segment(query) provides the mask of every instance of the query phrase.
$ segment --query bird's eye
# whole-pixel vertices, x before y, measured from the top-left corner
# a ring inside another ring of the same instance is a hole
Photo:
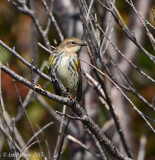
[[[75,41],[72,41],[71,44],[74,45],[75,45]]]

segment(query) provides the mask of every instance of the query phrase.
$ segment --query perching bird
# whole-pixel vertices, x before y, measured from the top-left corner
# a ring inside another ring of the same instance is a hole
[[[52,53],[50,57],[50,64],[51,66],[54,70],[56,74],[57,78],[61,80],[65,88],[69,89],[69,92],[78,100],[76,101],[80,101],[82,96],[82,89],[81,74],[81,70],[80,66],[79,55],[81,47],[87,45],[80,40],[80,39],[72,37],[73,38],[68,38],[66,39],[62,42],[60,44]],[[55,88],[57,94],[59,94],[60,96],[59,90],[58,92]]]

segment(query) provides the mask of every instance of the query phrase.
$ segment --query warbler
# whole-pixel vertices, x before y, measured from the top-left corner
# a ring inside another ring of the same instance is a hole
[[[73,38],[68,38],[66,39],[62,42],[60,44],[52,53],[49,59],[50,61],[51,68],[53,68],[55,72],[58,79],[60,79],[65,88],[69,90],[70,93],[79,101],[81,100],[82,90],[82,89],[81,70],[79,56],[81,47],[87,45],[81,41],[83,40],[77,39],[79,38],[71,37]],[[56,94],[60,94],[57,90],[56,93]]]

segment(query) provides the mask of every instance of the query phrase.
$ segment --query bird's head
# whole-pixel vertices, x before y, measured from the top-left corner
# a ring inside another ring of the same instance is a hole
[[[82,46],[83,46],[87,45],[80,40],[80,39],[73,37],[72,38],[68,38],[66,39],[62,42],[60,44],[58,47],[60,49],[65,51],[69,53],[79,53],[80,50]]]

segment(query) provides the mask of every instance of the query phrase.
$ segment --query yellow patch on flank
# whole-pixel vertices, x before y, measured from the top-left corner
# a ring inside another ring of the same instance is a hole
[[[76,70],[77,72],[80,65],[80,61],[79,59],[76,63]]]
[[[49,59],[51,65],[53,66],[53,59],[54,59],[52,55],[51,55]]]

